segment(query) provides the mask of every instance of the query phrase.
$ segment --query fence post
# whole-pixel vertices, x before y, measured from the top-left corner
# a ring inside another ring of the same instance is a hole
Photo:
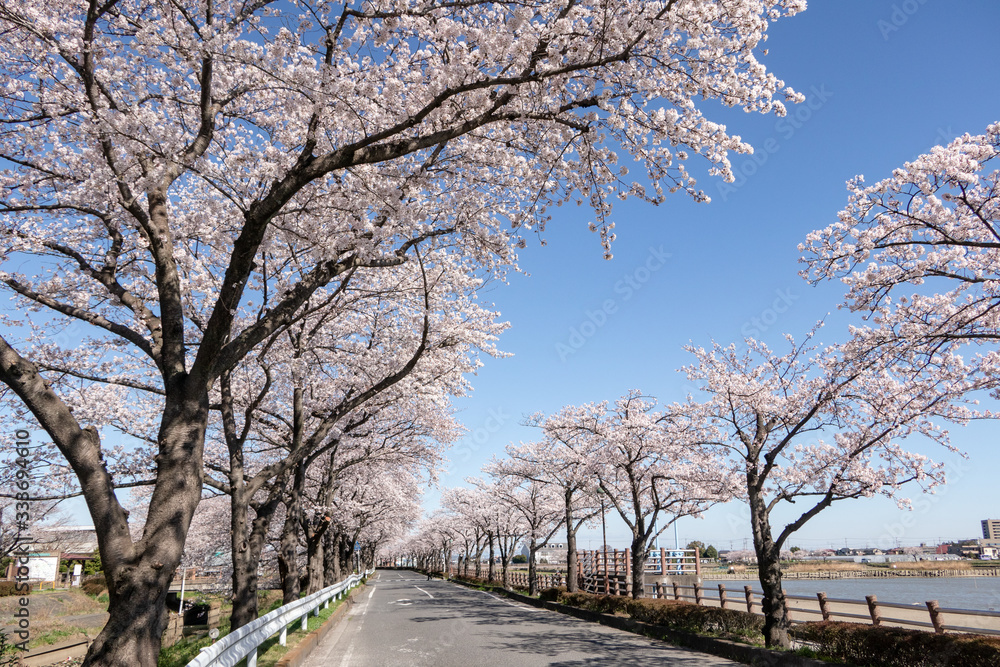
[[[817,597],[819,602],[820,610],[822,615],[823,621],[830,621],[830,613],[827,598],[825,592],[818,592]]]
[[[287,625],[281,631],[279,638],[279,645],[283,646],[287,646]]]
[[[751,586],[747,585],[743,587],[744,589],[746,600],[747,609],[748,613],[753,613],[753,592]]]
[[[726,609],[727,600],[725,584],[719,583],[718,585],[720,604],[721,609]]]
[[[878,608],[877,597],[876,595],[868,595],[866,598],[873,626],[880,627],[880,612]]]
[[[674,598],[676,600],[680,600],[679,586],[677,582],[675,581],[671,583],[673,588]]]
[[[654,595],[656,599],[662,599],[664,596],[663,586],[662,582],[654,582]]]
[[[937,600],[926,601],[926,605],[929,611],[932,623],[936,634],[943,634],[945,630],[941,611]]]
[[[303,632],[309,631],[308,630],[308,612],[301,617],[301,628]]]
[[[665,549],[661,547],[659,550],[660,572],[661,576],[666,574],[666,566]]]
[[[789,609],[788,604],[787,592],[783,589],[781,590],[782,598],[782,605],[785,613],[786,619],[790,624],[793,620]]]
[[[702,591],[700,583],[696,580],[694,585],[695,595],[695,600],[697,605],[702,605]]]
[[[606,545],[604,545],[603,554],[604,585],[604,594],[610,594],[609,575],[609,566],[608,562]]]
[[[700,579],[701,574],[700,555],[700,550],[697,546],[694,551],[695,551],[695,572],[696,576]]]

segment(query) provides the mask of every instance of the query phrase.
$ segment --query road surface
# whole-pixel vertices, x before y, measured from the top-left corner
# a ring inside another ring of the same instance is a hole
[[[415,572],[380,570],[370,579],[368,588],[361,591],[348,615],[312,652],[304,667],[481,667],[529,667],[548,665],[580,667],[602,665],[693,667],[732,667],[740,663],[678,648],[633,634],[508,600],[502,597],[439,580],[429,581]]]

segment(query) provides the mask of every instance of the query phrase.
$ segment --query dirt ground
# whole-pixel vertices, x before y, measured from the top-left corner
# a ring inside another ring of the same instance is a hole
[[[58,630],[59,636],[53,640],[58,642],[96,636],[107,620],[106,603],[100,603],[76,588],[64,591],[33,592],[29,597],[30,625],[31,637],[35,639]],[[18,623],[13,615],[19,608],[19,598],[16,596],[0,597],[0,626],[9,633]]]

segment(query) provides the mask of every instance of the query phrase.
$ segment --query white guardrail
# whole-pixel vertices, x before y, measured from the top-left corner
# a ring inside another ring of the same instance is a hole
[[[311,611],[315,617],[319,615],[320,606],[327,607],[331,599],[338,599],[368,576],[375,571],[371,570],[362,575],[355,574],[340,582],[308,596],[278,608],[227,635],[210,646],[202,649],[200,654],[193,660],[186,667],[233,667],[246,657],[246,667],[256,667],[258,647],[270,637],[280,632],[279,644],[285,646],[288,626],[300,621],[302,630],[308,629],[308,617]]]

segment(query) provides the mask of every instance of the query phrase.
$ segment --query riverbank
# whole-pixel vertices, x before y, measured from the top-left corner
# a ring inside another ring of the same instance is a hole
[[[847,569],[806,571],[782,570],[782,580],[856,579],[873,578],[896,578],[900,577],[921,578],[962,577],[1000,577],[1000,567],[977,567],[975,568],[920,569],[884,568]],[[757,577],[757,569],[748,568],[735,573],[702,571],[702,579],[706,581],[713,580],[723,581],[753,579]]]

